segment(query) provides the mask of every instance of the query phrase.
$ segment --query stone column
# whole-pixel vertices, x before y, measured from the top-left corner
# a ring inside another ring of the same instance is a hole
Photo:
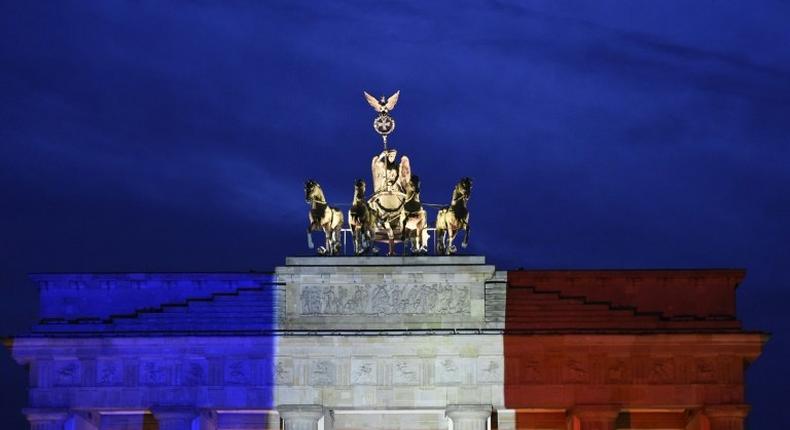
[[[23,412],[26,416],[31,426],[31,430],[63,430],[66,422],[69,416],[68,411],[64,409],[24,409]]]
[[[571,414],[573,418],[578,424],[578,430],[614,430],[617,417],[619,414],[619,408],[607,405],[585,405],[576,407],[571,410]]]
[[[487,430],[487,420],[491,415],[492,405],[466,404],[458,404],[456,405],[448,405],[445,415],[452,420],[454,430]]]
[[[749,405],[739,404],[731,405],[719,405],[705,406],[703,412],[708,419],[710,424],[710,430],[743,430],[744,426],[744,421],[750,409]]]
[[[192,423],[198,415],[198,413],[195,409],[189,408],[167,407],[152,408],[152,411],[160,430],[192,430]]]
[[[198,413],[199,419],[197,428],[200,430],[217,430],[217,415],[216,411],[209,409],[201,409]]]
[[[324,416],[324,408],[320,405],[279,405],[277,410],[284,423],[284,430],[317,430],[318,426],[318,421]]]

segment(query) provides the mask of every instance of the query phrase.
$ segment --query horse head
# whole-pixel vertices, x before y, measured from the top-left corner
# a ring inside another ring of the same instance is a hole
[[[305,195],[305,199],[307,203],[311,203],[312,201],[316,199],[315,193],[316,189],[320,189],[318,183],[312,179],[308,179],[304,185]]]
[[[458,189],[462,196],[467,199],[470,198],[471,194],[472,183],[472,179],[468,177],[464,177],[459,181],[458,185]]]

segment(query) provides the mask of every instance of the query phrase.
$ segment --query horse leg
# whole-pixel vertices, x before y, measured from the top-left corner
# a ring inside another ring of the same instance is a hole
[[[311,231],[312,223],[308,226],[307,231],[307,237],[308,247],[309,249],[313,249],[314,248],[314,244],[312,240]]]
[[[408,236],[406,227],[408,220],[408,216],[401,215],[401,219],[402,218],[400,221],[401,231],[401,240],[403,249],[402,250],[402,255],[405,256],[406,254],[406,250],[407,246],[406,244]]]
[[[427,251],[428,242],[427,223],[427,215],[425,211],[422,211],[420,218],[419,227],[417,234],[418,234],[419,252],[424,255]]]
[[[394,253],[394,232],[392,229],[391,222],[387,220],[384,224],[388,239],[388,255],[393,257]]]
[[[327,224],[323,229],[325,236],[325,254],[332,255],[333,249],[333,240],[331,227]]]
[[[333,230],[333,254],[331,255],[338,255],[341,253],[342,247],[341,230],[339,225],[338,227]]]
[[[457,249],[453,243],[457,234],[458,230],[451,227],[449,228],[448,229],[448,238],[447,249],[448,255],[455,254],[457,251]]]
[[[464,231],[464,238],[461,246],[465,249],[468,245],[468,241],[470,236],[471,230],[471,228],[467,221],[465,224],[466,224]]]

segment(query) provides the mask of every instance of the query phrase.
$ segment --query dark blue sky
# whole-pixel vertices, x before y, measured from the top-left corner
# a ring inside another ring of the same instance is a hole
[[[290,254],[305,253],[306,211],[301,184],[309,176],[321,182],[331,202],[350,203],[355,177],[369,178],[369,160],[381,146],[370,125],[373,113],[362,98],[363,88],[378,95],[402,90],[391,145],[410,156],[415,173],[422,178],[423,202],[449,202],[451,187],[462,176],[474,177],[472,252],[484,254],[501,268],[571,268],[744,267],[749,272],[738,293],[739,315],[747,327],[775,333],[763,356],[749,371],[749,401],[753,403],[752,429],[789,423],[784,362],[790,358],[787,311],[790,250],[790,3],[782,1],[506,2],[160,2],[48,2],[2,1],[0,5],[0,261],[0,335],[21,332],[35,320],[37,292],[25,273],[39,271],[160,271],[270,270]],[[23,373],[4,352],[1,356],[0,420],[19,423],[24,402]]]

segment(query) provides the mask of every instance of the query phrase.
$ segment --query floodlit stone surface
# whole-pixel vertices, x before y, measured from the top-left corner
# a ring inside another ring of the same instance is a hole
[[[27,334],[13,339],[11,347],[15,360],[30,367],[28,420],[35,429],[289,429],[293,430],[412,429],[579,429],[618,428],[708,430],[741,428],[748,411],[744,396],[744,368],[759,356],[767,336],[743,330],[734,313],[734,291],[744,272],[736,270],[666,271],[498,271],[482,257],[290,257],[271,274],[84,274],[34,275],[41,288],[44,319]]]

